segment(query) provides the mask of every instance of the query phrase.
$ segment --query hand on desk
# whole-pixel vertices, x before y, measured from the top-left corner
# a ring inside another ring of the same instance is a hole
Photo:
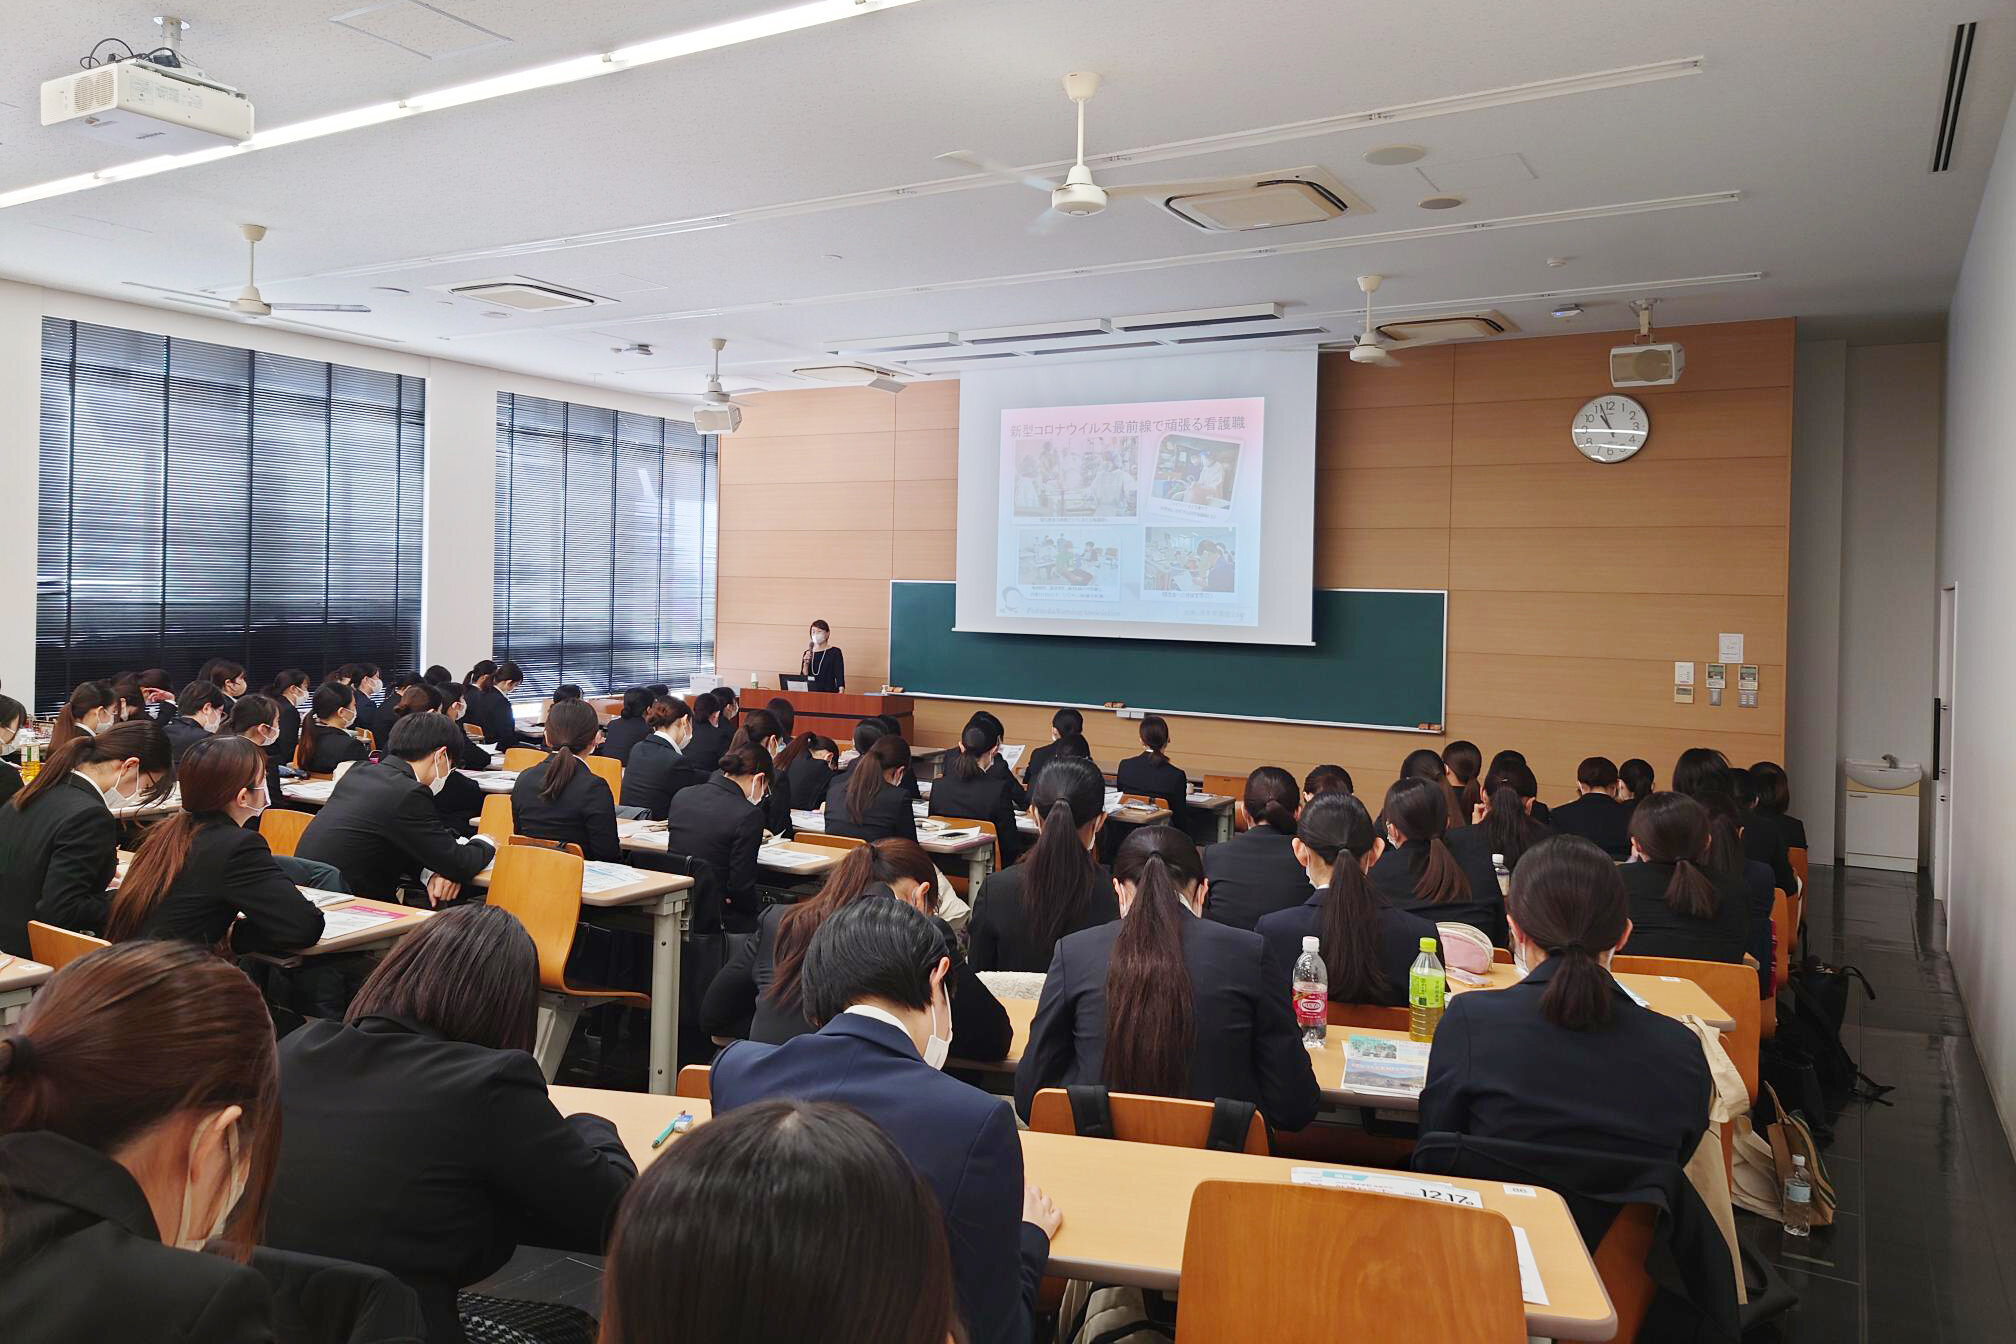
[[[428,879],[425,890],[431,904],[436,907],[456,899],[461,894],[461,884],[436,873]]]
[[[1051,1200],[1039,1187],[1032,1184],[1025,1184],[1022,1221],[1036,1226],[1050,1239],[1054,1240],[1063,1223],[1062,1214]]]

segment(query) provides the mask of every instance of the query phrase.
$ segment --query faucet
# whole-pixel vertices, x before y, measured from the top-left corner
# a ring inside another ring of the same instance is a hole
[[[1886,753],[1881,758],[1885,765],[1892,768],[1896,768],[1900,765],[1897,755]]]

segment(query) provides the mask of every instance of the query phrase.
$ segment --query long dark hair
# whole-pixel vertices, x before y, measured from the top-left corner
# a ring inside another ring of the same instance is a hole
[[[1440,756],[1446,775],[1454,775],[1457,800],[1457,816],[1467,819],[1478,802],[1482,800],[1482,791],[1479,780],[1483,764],[1481,749],[1475,743],[1465,740],[1457,740],[1446,744]]]
[[[1541,1011],[1550,1023],[1573,1030],[1585,1030],[1608,1023],[1613,1015],[1611,976],[1597,959],[1615,949],[1628,923],[1626,891],[1615,863],[1592,842],[1579,836],[1553,836],[1534,846],[1513,876],[1507,896],[1507,912],[1525,938],[1559,963],[1552,972],[1541,997]]]
[[[762,747],[769,738],[784,738],[783,727],[767,709],[750,709],[739,715],[735,731],[730,741],[731,747],[747,744]]]
[[[1710,748],[1698,747],[1684,751],[1678,759],[1671,775],[1672,791],[1694,797],[1708,812],[1710,844],[1706,865],[1713,873],[1725,879],[1740,876],[1745,860],[1741,842],[1739,817],[1728,763],[1722,753]]]
[[[773,946],[773,975],[764,995],[782,1007],[802,1003],[801,979],[804,955],[816,930],[830,915],[864,897],[872,883],[889,884],[900,877],[923,884],[935,909],[936,895],[936,870],[927,851],[915,842],[902,837],[888,837],[869,844],[851,847],[813,897],[790,907],[780,916]]]
[[[857,824],[864,818],[886,784],[885,772],[892,769],[907,768],[912,760],[908,743],[900,736],[887,734],[877,740],[854,761],[844,794],[847,811]]]
[[[1783,816],[1790,807],[1791,799],[1788,775],[1782,766],[1774,762],[1760,761],[1748,768],[1757,793],[1755,809],[1760,815]]]
[[[959,749],[945,764],[945,771],[949,778],[965,780],[981,777],[984,771],[979,762],[981,757],[998,746],[1001,740],[1001,733],[991,725],[976,717],[966,725],[961,735]]]
[[[1695,919],[1712,919],[1719,908],[1720,892],[1716,883],[1701,867],[1710,843],[1708,811],[1697,801],[1683,794],[1656,791],[1642,799],[1632,812],[1629,831],[1646,861],[1673,865],[1674,870],[1664,895],[1670,910]]]
[[[465,903],[440,912],[398,943],[365,980],[342,1019],[350,1025],[369,1017],[396,1017],[421,1026],[448,1039],[503,1050],[533,1050],[539,994],[538,955],[531,936],[513,914],[497,906]]]
[[[1152,755],[1164,756],[1170,739],[1167,722],[1161,716],[1150,714],[1143,717],[1139,729],[1139,739]]]
[[[1296,814],[1301,804],[1300,794],[1294,777],[1286,770],[1273,766],[1263,766],[1251,771],[1245,782],[1242,800],[1248,817],[1254,824],[1264,824],[1285,836],[1294,836],[1297,824]]]
[[[1136,828],[1119,847],[1114,866],[1115,881],[1133,884],[1136,892],[1111,948],[1105,984],[1106,1016],[1103,1061],[1104,1083],[1113,1090],[1181,1097],[1188,1086],[1189,1054],[1196,1035],[1191,980],[1183,954],[1181,921],[1192,916],[1181,904],[1180,890],[1193,887],[1204,878],[1201,860],[1193,841],[1172,826],[1158,825]]]
[[[550,802],[557,798],[579,771],[587,769],[580,759],[590,748],[600,730],[598,715],[591,705],[579,700],[554,703],[546,714],[545,735],[550,754],[545,762],[546,772],[540,792],[541,798]]]
[[[824,1344],[942,1344],[962,1337],[943,1216],[934,1193],[881,1127],[848,1105],[775,1098],[738,1108],[680,1138],[633,1184],[618,1212],[608,1251],[601,1344],[764,1344],[776,1340],[820,1340]]]
[[[498,669],[497,663],[486,658],[475,663],[463,681],[472,688],[489,689]]]
[[[1620,781],[1625,788],[1629,789],[1634,801],[1641,799],[1652,791],[1655,780],[1654,770],[1649,763],[1641,758],[1630,758],[1619,765],[1618,772]]]
[[[80,735],[52,754],[43,764],[37,776],[12,797],[13,807],[25,811],[43,796],[60,786],[70,775],[83,766],[136,759],[142,774],[152,773],[157,776],[156,784],[141,795],[140,802],[153,803],[167,796],[175,783],[172,747],[163,730],[151,720],[135,719],[116,725],[95,736]]]
[[[1023,906],[1030,931],[1046,961],[1063,931],[1081,910],[1089,894],[1105,879],[1079,835],[1082,828],[1103,814],[1105,791],[1104,776],[1089,759],[1065,756],[1049,761],[1036,779],[1030,803],[1041,817],[1039,836],[1023,857]]]
[[[1415,777],[1398,780],[1387,792],[1382,812],[1385,822],[1404,839],[1411,873],[1415,874],[1414,894],[1430,904],[1443,904],[1471,898],[1469,880],[1442,838],[1447,828],[1449,788],[1441,781]]]
[[[59,712],[51,733],[50,749],[53,753],[74,738],[88,732],[78,724],[83,716],[95,710],[111,707],[115,703],[111,683],[99,681],[87,681],[76,686]]]
[[[1330,977],[1330,997],[1343,1002],[1381,1002],[1391,988],[1381,963],[1379,947],[1379,914],[1388,904],[1367,879],[1361,862],[1377,843],[1372,820],[1363,803],[1347,792],[1330,792],[1313,797],[1304,807],[1298,822],[1298,837],[1303,845],[1332,866],[1332,873],[1322,895],[1318,921],[1321,953]]]
[[[262,693],[277,701],[285,699],[285,693],[294,688],[307,686],[310,680],[309,674],[305,670],[298,668],[286,668],[277,672]]]
[[[1416,778],[1432,783],[1444,792],[1445,829],[1467,823],[1470,816],[1461,810],[1458,792],[1448,784],[1441,754],[1431,749],[1421,748],[1411,752],[1404,758],[1400,773],[1400,779]]]
[[[265,752],[245,738],[237,736],[208,736],[190,744],[176,767],[181,791],[181,810],[148,830],[111,904],[105,934],[114,943],[138,937],[146,922],[173,885],[187,861],[196,834],[210,824],[230,821],[225,810],[241,790],[259,788],[265,776]]]
[[[1511,763],[1500,767],[1486,778],[1484,791],[1489,803],[1484,825],[1493,853],[1500,854],[1508,871],[1514,868],[1523,854],[1552,831],[1533,819],[1527,809],[1527,802],[1537,796],[1537,782],[1531,770],[1524,763]]]
[[[776,756],[775,765],[779,771],[788,770],[801,756],[813,751],[825,751],[837,754],[837,746],[831,739],[808,731],[799,734]]]
[[[342,734],[343,730],[324,725],[321,721],[356,703],[356,694],[350,686],[330,680],[316,689],[311,698],[308,713],[301,727],[296,749],[295,766],[306,770],[314,757],[317,742],[323,734]]]

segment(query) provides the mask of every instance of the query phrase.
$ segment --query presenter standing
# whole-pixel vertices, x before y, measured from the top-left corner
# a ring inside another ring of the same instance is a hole
[[[843,650],[830,645],[830,628],[825,620],[816,620],[810,625],[808,643],[801,659],[801,672],[811,679],[809,689],[815,692],[840,692],[844,686],[845,675]]]

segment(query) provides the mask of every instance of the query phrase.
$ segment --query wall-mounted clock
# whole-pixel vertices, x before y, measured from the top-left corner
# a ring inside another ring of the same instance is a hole
[[[1603,464],[1614,464],[1630,458],[1645,444],[1649,434],[1649,418],[1643,406],[1633,398],[1617,393],[1591,399],[1575,415],[1571,424],[1571,438],[1577,450],[1589,460]]]

